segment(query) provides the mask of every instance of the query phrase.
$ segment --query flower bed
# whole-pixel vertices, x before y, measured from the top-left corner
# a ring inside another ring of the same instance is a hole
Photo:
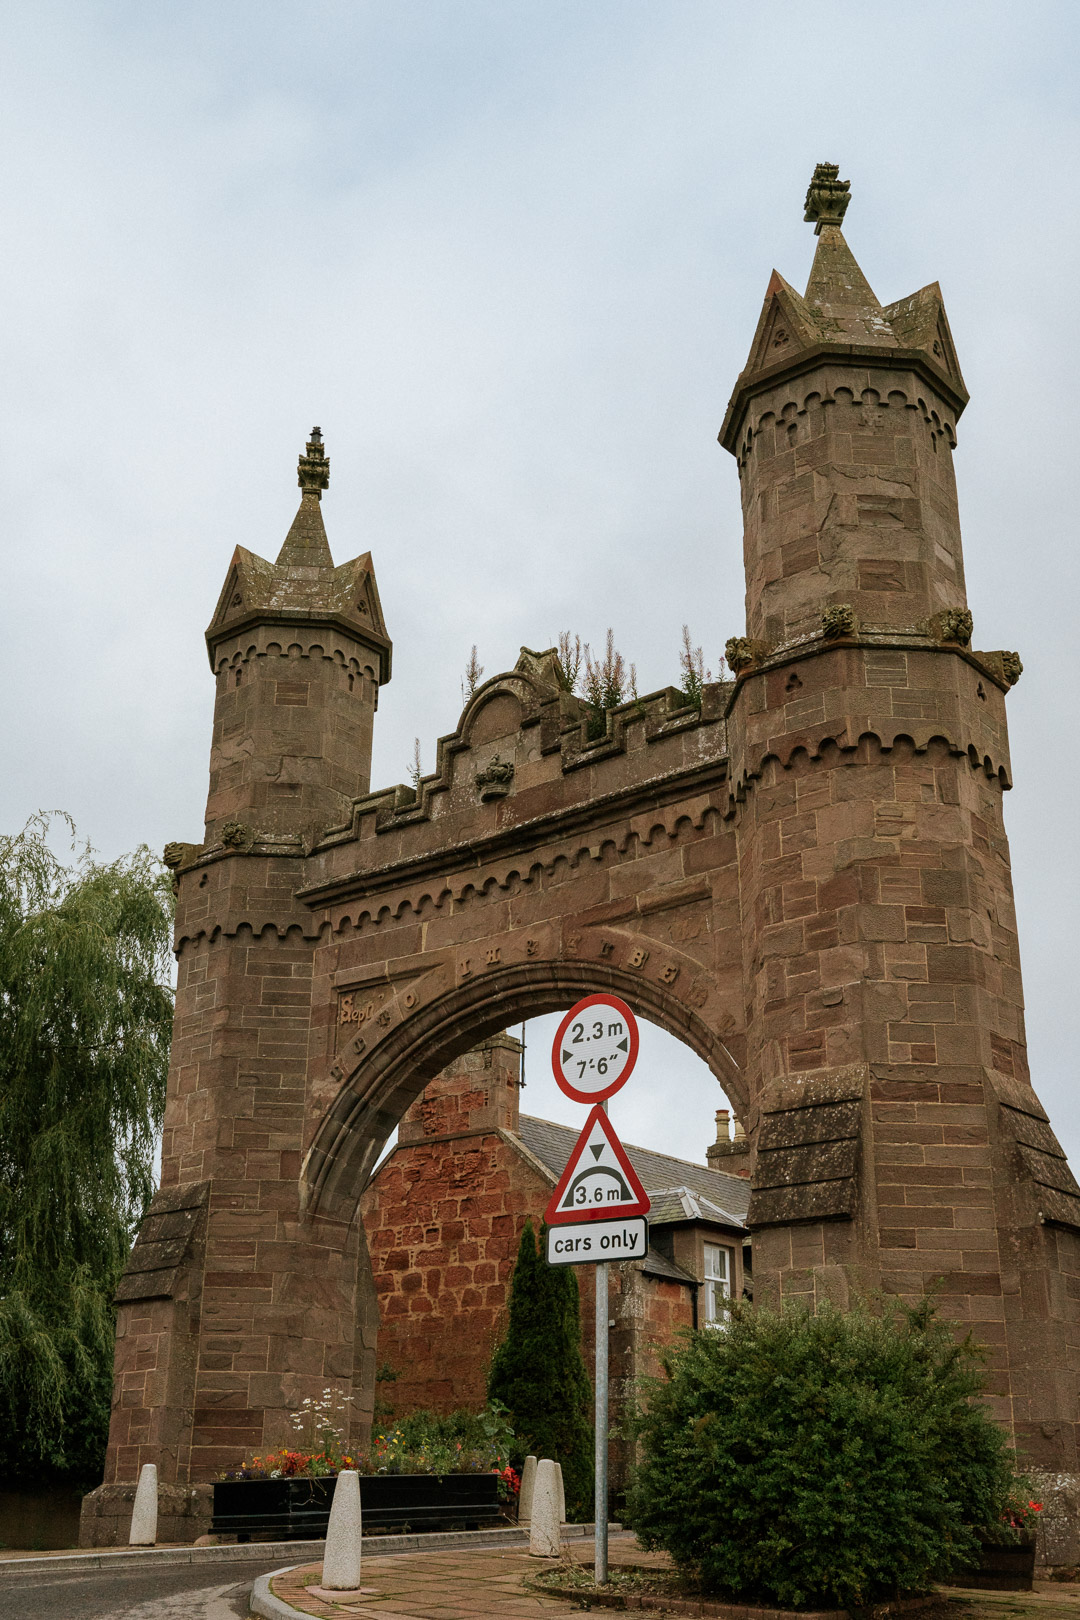
[[[361,1475],[361,1507],[365,1532],[486,1528],[504,1522],[521,1482],[507,1460],[512,1437],[503,1409],[494,1403],[479,1414],[460,1412],[444,1416],[420,1412],[374,1434],[368,1451],[354,1455],[343,1447],[343,1429],[333,1421],[347,1403],[327,1389],[321,1400],[305,1400],[294,1424],[298,1433],[308,1432],[308,1449],[286,1448],[246,1460],[214,1482],[213,1533],[237,1535],[242,1540],[269,1535],[286,1540],[325,1536],[337,1475],[346,1468]]]

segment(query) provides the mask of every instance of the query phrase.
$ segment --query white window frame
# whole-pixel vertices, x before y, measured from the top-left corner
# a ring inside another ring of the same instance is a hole
[[[727,1245],[704,1242],[704,1279],[701,1291],[701,1319],[703,1327],[717,1329],[725,1328],[728,1314],[719,1301],[731,1299],[734,1281],[735,1258],[734,1249]]]

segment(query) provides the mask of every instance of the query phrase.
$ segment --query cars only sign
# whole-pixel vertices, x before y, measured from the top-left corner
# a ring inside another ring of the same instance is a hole
[[[585,1222],[553,1226],[547,1229],[547,1259],[550,1264],[586,1264],[601,1261],[621,1261],[644,1258],[649,1252],[647,1221],[642,1216],[619,1221]]]

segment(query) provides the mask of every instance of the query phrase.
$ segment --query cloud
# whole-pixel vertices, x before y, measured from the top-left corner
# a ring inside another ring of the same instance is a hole
[[[375,783],[404,779],[415,734],[427,758],[458,716],[460,672],[474,641],[489,673],[569,626],[598,643],[609,623],[647,690],[673,678],[684,619],[712,660],[743,620],[738,481],[714,439],[773,264],[798,285],[813,251],[800,203],[813,162],[831,157],[853,181],[848,239],[884,300],[940,278],[972,398],[956,462],[977,644],[1020,648],[1027,672],[1009,701],[1016,786],[1006,805],[1021,926],[1034,1081],[1074,1150],[1072,1033],[1059,1011],[1071,998],[1077,768],[1068,736],[1077,583],[1070,397],[1078,339],[1071,309],[1077,277],[1075,7],[907,3],[902,14],[850,2],[768,12],[712,3],[312,4],[41,5],[10,17],[0,76],[0,137],[9,160],[4,190],[2,466],[4,526],[6,749],[0,803],[8,827],[39,805],[64,805],[104,852],[200,834],[213,692],[201,640],[234,543],[273,556],[295,510],[294,461],[312,421],[323,425],[333,466],[325,517],[338,560],[372,547],[397,660],[377,721]]]

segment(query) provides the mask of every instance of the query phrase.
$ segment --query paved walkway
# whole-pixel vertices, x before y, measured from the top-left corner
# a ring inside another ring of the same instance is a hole
[[[524,1580],[557,1563],[516,1550],[449,1550],[392,1557],[364,1556],[361,1592],[336,1602],[317,1597],[307,1589],[320,1581],[321,1563],[307,1563],[272,1581],[273,1594],[294,1609],[317,1620],[341,1620],[344,1615],[362,1615],[367,1620],[519,1620],[558,1612],[567,1618],[577,1606],[573,1602],[526,1589]],[[1080,1620],[1080,1584],[1038,1581],[1032,1594],[942,1589],[934,1620]],[[642,1552],[630,1532],[611,1537],[610,1565],[667,1567],[666,1554]],[[564,1548],[564,1556],[591,1568],[594,1552],[592,1541],[578,1541]]]
[[[368,1620],[509,1620],[557,1612],[567,1616],[570,1607],[566,1600],[529,1592],[522,1580],[552,1566],[558,1561],[536,1558],[518,1550],[462,1551],[450,1550],[386,1558],[364,1556],[362,1594],[342,1602],[327,1601],[308,1593],[307,1588],[320,1582],[321,1563],[309,1563],[273,1580],[273,1594],[300,1612],[320,1618],[362,1614]],[[643,1553],[630,1534],[611,1537],[609,1563],[666,1564],[665,1555]],[[565,1555],[590,1567],[595,1554],[592,1541],[578,1541],[568,1545]]]

